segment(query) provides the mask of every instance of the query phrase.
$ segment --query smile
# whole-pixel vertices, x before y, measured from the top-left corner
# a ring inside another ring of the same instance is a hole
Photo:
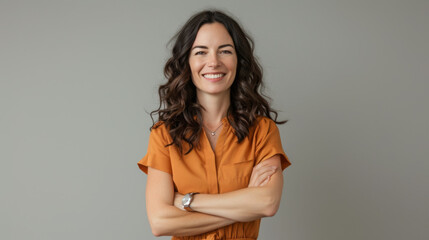
[[[220,74],[203,74],[203,77],[208,80],[211,81],[217,81],[222,79],[226,74],[222,73],[218,73]]]

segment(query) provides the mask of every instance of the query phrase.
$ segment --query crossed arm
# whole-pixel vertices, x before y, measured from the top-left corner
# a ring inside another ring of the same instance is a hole
[[[275,155],[259,164],[253,169],[250,181],[248,187],[227,193],[221,194],[196,194],[190,207],[197,212],[187,212],[182,210],[181,203],[182,195],[174,192],[174,188],[171,175],[153,168],[149,168],[146,192],[146,202],[147,212],[152,231],[155,236],[170,235],[180,236],[187,235],[195,235],[203,233],[237,222],[246,222],[265,217],[273,216],[277,211],[280,201],[282,192],[283,180],[279,156]]]

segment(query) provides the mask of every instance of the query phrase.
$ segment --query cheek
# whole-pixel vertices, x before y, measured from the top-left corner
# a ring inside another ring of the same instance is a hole
[[[194,74],[198,75],[202,68],[203,64],[199,61],[197,61],[193,60],[189,61],[189,65],[192,73],[194,76]]]
[[[231,59],[231,60],[227,62],[227,66],[229,70],[234,71],[236,71],[237,65],[237,60],[235,59]]]

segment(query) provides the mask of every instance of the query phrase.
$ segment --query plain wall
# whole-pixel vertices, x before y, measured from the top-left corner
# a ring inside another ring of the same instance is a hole
[[[193,13],[211,7],[227,11],[235,16],[255,40],[257,55],[264,69],[267,94],[272,97],[274,107],[280,111],[280,118],[290,120],[287,124],[279,126],[284,147],[293,164],[284,173],[285,183],[281,207],[276,216],[262,221],[260,239],[326,240],[349,239],[426,239],[429,235],[429,93],[429,0],[359,0],[353,1],[313,0],[259,1],[242,0],[228,1],[42,1],[0,0],[0,161],[0,239],[156,239],[151,234],[145,210],[145,190],[146,176],[137,168],[137,162],[145,155],[151,123],[148,113],[158,105],[157,86],[164,81],[162,70],[169,53],[167,42]]]

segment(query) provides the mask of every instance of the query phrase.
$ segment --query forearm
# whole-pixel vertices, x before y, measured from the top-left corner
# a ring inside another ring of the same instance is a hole
[[[223,194],[199,194],[195,195],[192,205],[192,209],[198,212],[219,216],[235,220],[241,222],[245,222],[274,215],[277,210],[280,200],[280,196],[274,192],[267,188],[261,187],[253,187],[251,188],[246,188]]]
[[[214,230],[222,227],[228,225],[232,224],[236,221],[226,218],[202,213],[194,212],[188,212],[182,211],[177,208],[173,206],[166,206],[163,210],[153,214],[150,214],[150,218],[149,218],[153,233],[156,236],[168,235],[169,236],[185,236],[196,235]]]
[[[277,212],[281,199],[283,184],[283,177],[280,164],[280,160],[278,156],[275,156],[267,160],[262,164],[260,164],[253,170],[251,179],[249,183],[249,187],[227,193],[219,194],[196,194],[191,204],[191,208],[198,212],[209,214],[234,220],[240,222],[246,222],[265,217],[273,216]],[[259,184],[257,179],[265,179],[267,175],[265,175],[267,172],[269,176],[269,181],[265,184]],[[276,166],[274,172],[264,171],[270,168],[265,166]],[[180,200],[182,196],[176,196],[176,200]],[[175,201],[175,205],[179,207],[179,201]],[[253,176],[260,176],[261,178],[255,177]]]

